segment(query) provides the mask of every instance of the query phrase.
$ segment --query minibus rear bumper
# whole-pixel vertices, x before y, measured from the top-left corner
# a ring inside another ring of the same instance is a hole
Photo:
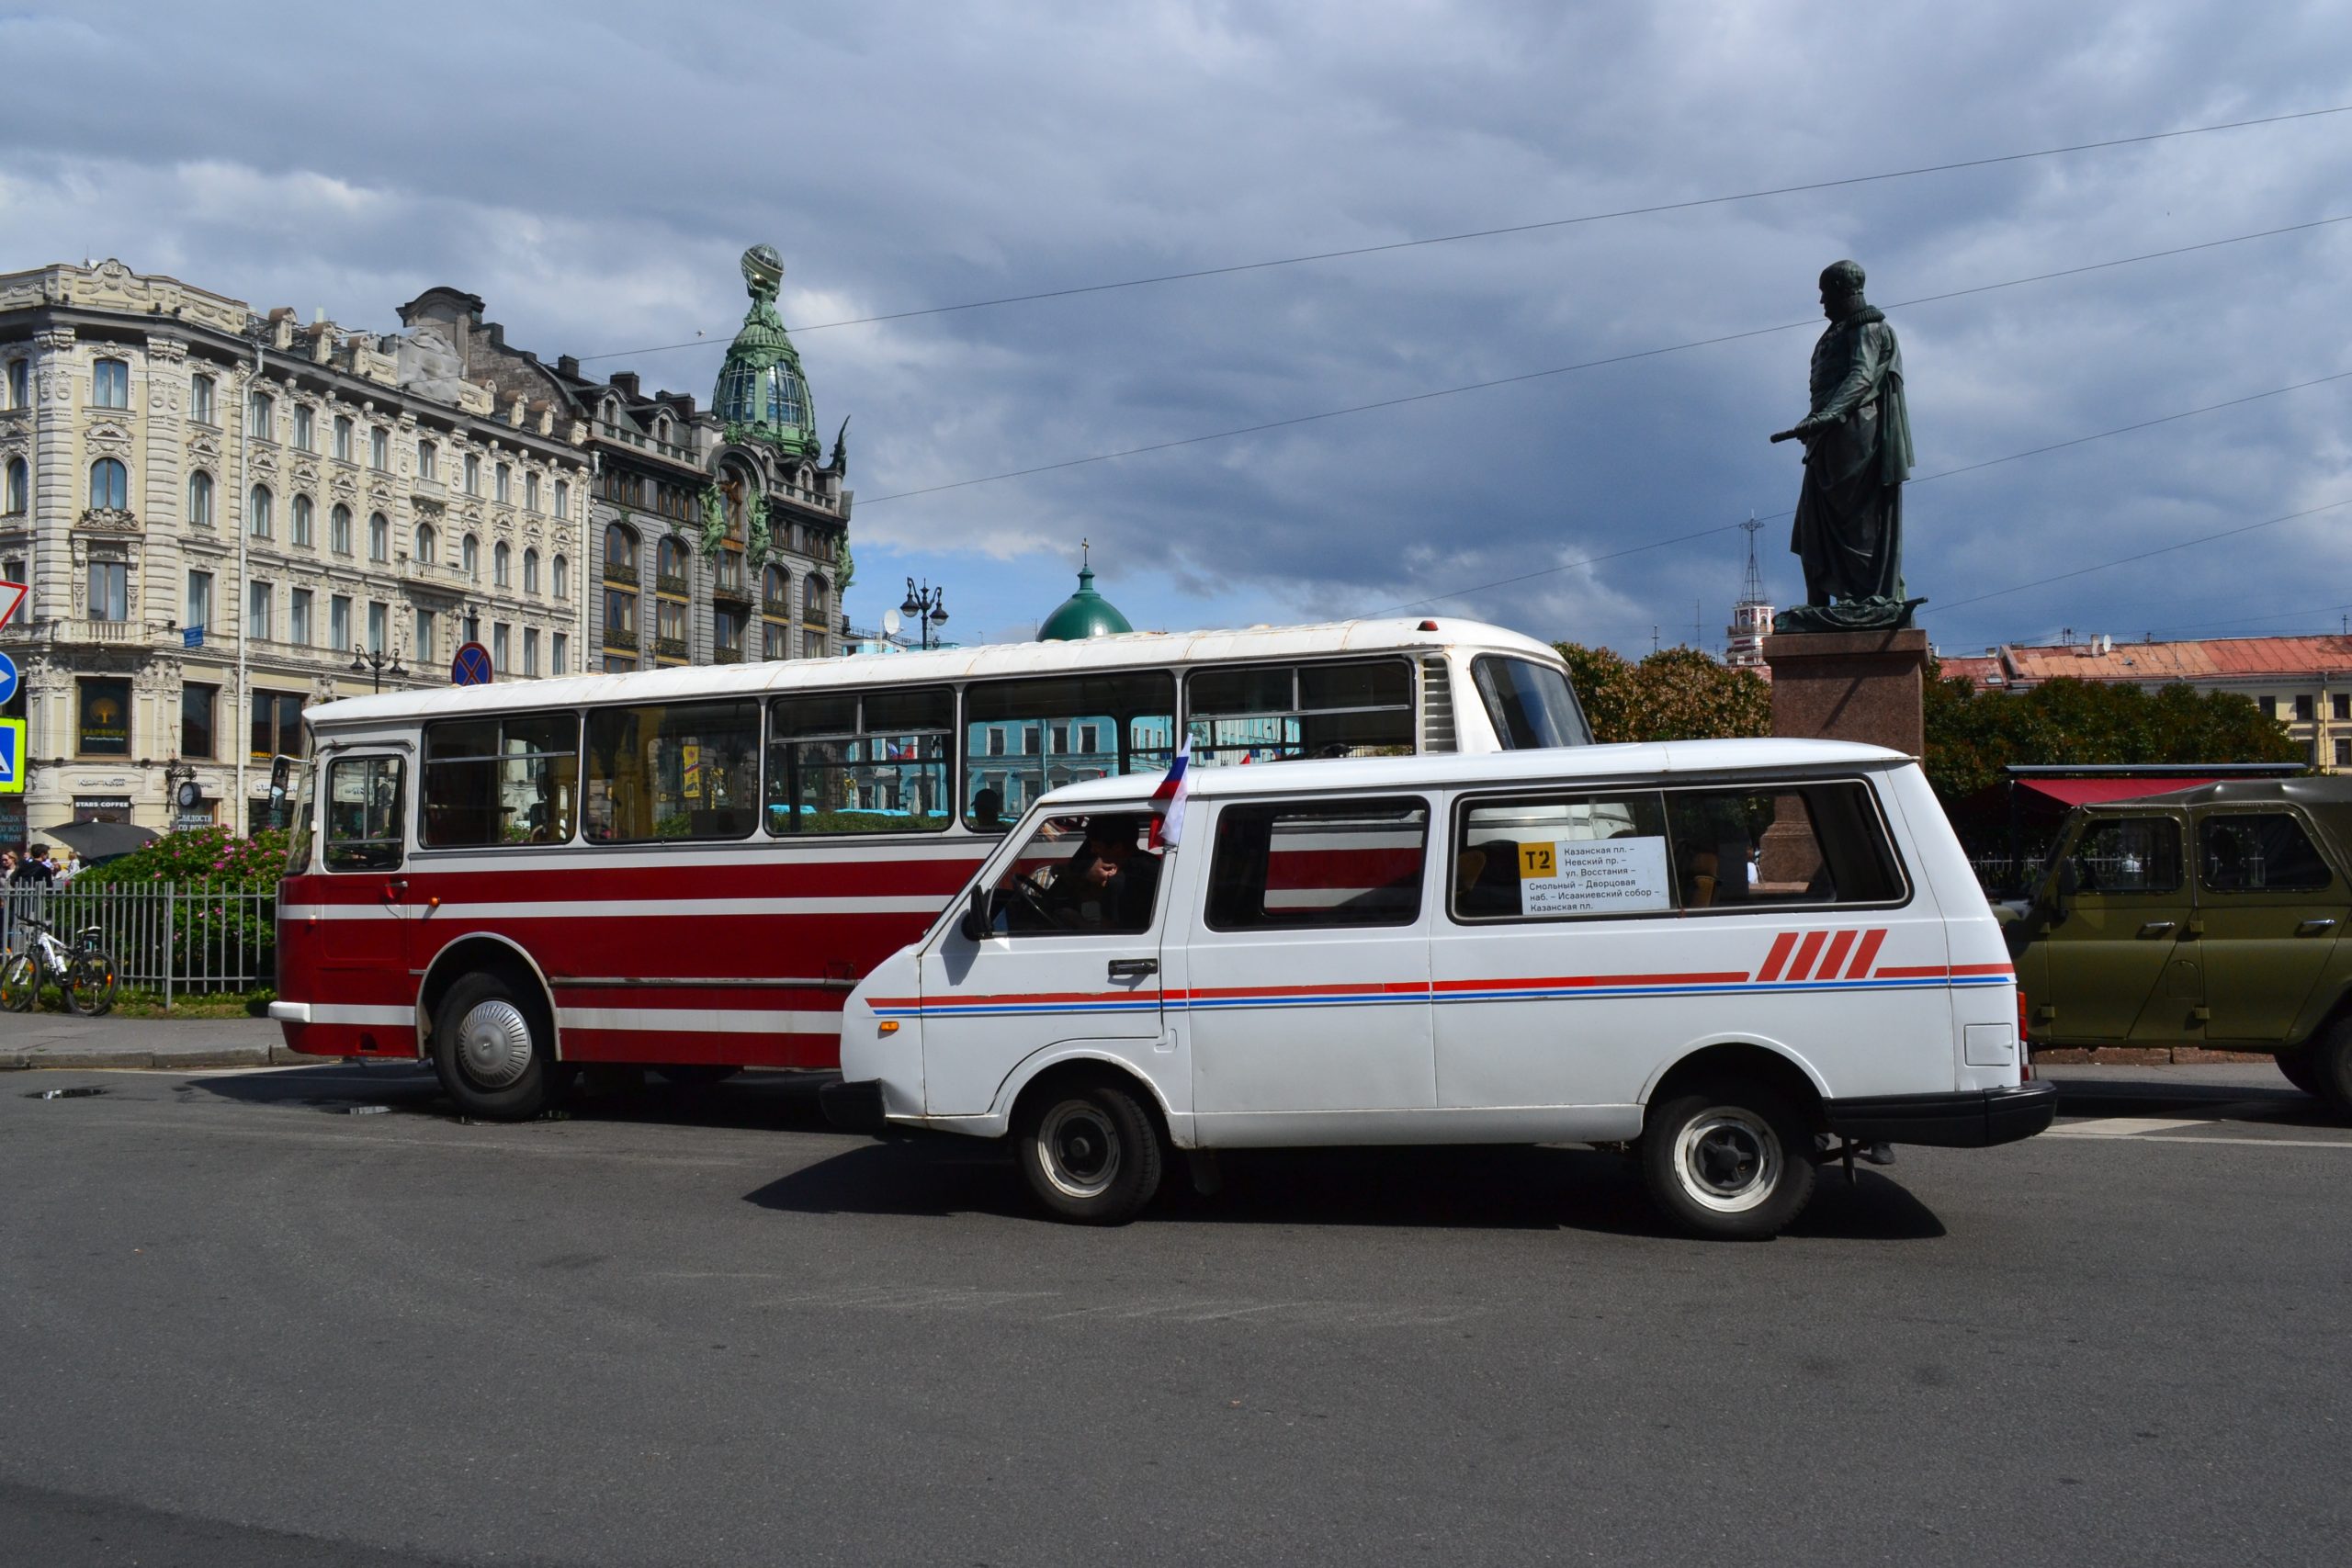
[[[1830,1132],[1858,1143],[1882,1142],[1951,1147],[1983,1147],[2022,1140],[2041,1133],[2051,1125],[2057,1110],[2056,1084],[2043,1081],[2000,1088],[1942,1093],[1830,1100],[1824,1104]]]

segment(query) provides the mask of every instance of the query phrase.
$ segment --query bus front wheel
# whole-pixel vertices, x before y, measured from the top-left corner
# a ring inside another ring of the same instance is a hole
[[[537,1115],[550,1104],[556,1075],[542,1008],[495,975],[475,973],[457,982],[445,996],[435,1018],[431,1053],[437,1077],[462,1114],[490,1120],[524,1120]]]

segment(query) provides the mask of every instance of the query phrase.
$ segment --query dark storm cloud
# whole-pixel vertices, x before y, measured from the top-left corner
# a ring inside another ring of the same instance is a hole
[[[388,327],[393,304],[436,282],[481,292],[514,339],[551,355],[712,337],[707,346],[598,363],[704,394],[741,310],[734,254],[765,238],[788,256],[785,312],[796,324],[1408,238],[2351,102],[2352,51],[2330,9],[2177,4],[1844,8],[1780,6],[75,6],[0,17],[3,267],[102,254],[252,299]],[[1058,597],[1081,536],[1139,625],[1350,614],[1414,600],[1630,649],[1717,629],[1740,577],[1736,531],[1451,598],[1451,592],[1788,508],[1797,489],[1794,454],[1762,438],[1801,413],[1817,269],[1853,254],[1887,302],[2352,212],[2352,117],[1072,299],[798,333],[825,423],[854,413],[861,620],[876,616],[901,570],[955,581],[965,635],[1018,627]],[[2305,609],[2332,627],[2352,510],[1971,606],[1960,599],[2352,494],[2347,382],[1914,488],[1909,575],[1946,647],[2073,627],[2121,634]],[[1923,474],[2345,369],[2347,225],[1899,310]],[[1004,482],[879,502],[894,492],[1784,322],[1781,334]],[[1796,579],[1781,521],[1765,530],[1767,580],[1785,598]]]

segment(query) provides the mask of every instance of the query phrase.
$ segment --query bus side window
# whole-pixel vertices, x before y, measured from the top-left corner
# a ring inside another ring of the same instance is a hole
[[[1171,673],[1153,672],[1070,676],[974,683],[965,693],[965,824],[977,831],[1001,831],[1037,796],[1057,785],[1088,779],[1165,770],[1174,753],[1175,685]]]
[[[401,758],[371,756],[338,759],[329,766],[323,838],[323,864],[332,872],[397,870],[403,862],[402,825],[404,774]]]
[[[746,839],[757,826],[760,714],[756,700],[647,705],[594,709],[588,716],[585,736],[584,837],[593,843]]]
[[[1298,759],[1412,754],[1416,749],[1411,669],[1402,659],[1385,658],[1321,664],[1210,668],[1193,671],[1187,680],[1186,719],[1194,761],[1202,766]]]
[[[771,702],[765,812],[770,834],[943,831],[952,820],[950,758],[954,707],[953,689],[940,688],[831,693],[775,698]]]

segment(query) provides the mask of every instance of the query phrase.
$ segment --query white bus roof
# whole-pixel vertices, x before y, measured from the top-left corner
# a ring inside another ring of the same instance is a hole
[[[1522,634],[1467,619],[1441,617],[1432,621],[1395,618],[1177,633],[1132,633],[1077,641],[1028,642],[901,653],[660,669],[623,674],[593,674],[385,694],[336,700],[307,709],[303,718],[315,728],[614,703],[657,703],[851,686],[862,688],[1012,676],[1054,675],[1076,671],[1148,670],[1196,662],[1298,660],[1383,651],[1408,653],[1466,647],[1561,663],[1555,648]]]
[[[1188,775],[1192,797],[1490,785],[1586,779],[1640,780],[1664,775],[1845,771],[1884,768],[1912,761],[1901,751],[1850,742],[1771,738],[1593,745],[1484,753],[1303,761],[1196,769]],[[1161,780],[1159,773],[1140,773],[1062,785],[1038,799],[1037,810],[1080,810],[1111,806],[1139,808]]]

